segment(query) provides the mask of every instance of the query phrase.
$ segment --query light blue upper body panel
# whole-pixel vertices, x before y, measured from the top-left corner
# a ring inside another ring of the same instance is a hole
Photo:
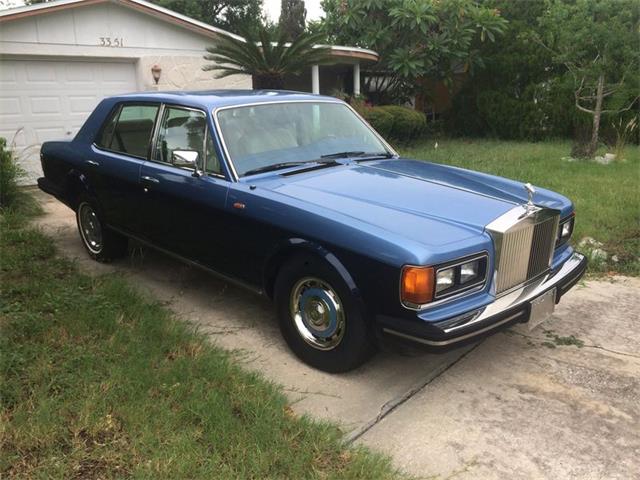
[[[326,96],[290,91],[248,90],[212,90],[210,91],[166,91],[135,93],[119,95],[122,100],[135,101],[150,101],[172,103],[204,109],[210,111],[217,108],[257,103],[268,103],[276,101],[340,101],[335,98]]]
[[[277,172],[241,180],[259,187],[255,192],[266,191],[270,198],[283,204],[300,208],[341,222],[377,237],[392,239],[397,244],[411,243],[405,247],[414,252],[423,251],[431,260],[449,257],[454,253],[459,256],[486,248],[491,239],[485,230],[486,225],[516,206],[528,202],[522,183],[471,171],[420,161],[399,158],[363,162],[345,161],[341,165],[314,171],[284,176]],[[535,197],[536,204],[561,211],[561,217],[569,215],[573,208],[571,202],[563,196],[540,188]]]

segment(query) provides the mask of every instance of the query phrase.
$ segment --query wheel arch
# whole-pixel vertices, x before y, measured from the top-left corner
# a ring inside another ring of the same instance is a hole
[[[85,194],[95,199],[95,196],[86,176],[82,173],[76,170],[70,170],[65,177],[65,201],[69,207],[70,207],[74,210],[77,208],[80,197]]]
[[[362,303],[361,293],[354,279],[348,270],[335,254],[330,251],[319,243],[302,238],[290,238],[277,246],[269,256],[264,266],[263,273],[263,284],[265,294],[272,300],[274,296],[274,287],[280,268],[291,258],[297,254],[308,254],[319,258],[331,266],[338,274],[358,301]]]

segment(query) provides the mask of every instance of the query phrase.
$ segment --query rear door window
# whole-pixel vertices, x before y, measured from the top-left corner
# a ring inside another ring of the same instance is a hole
[[[153,131],[155,121],[159,107],[158,105],[124,105],[108,119],[103,128],[100,136],[97,142],[97,145],[108,150],[141,158],[146,159],[150,141]]]

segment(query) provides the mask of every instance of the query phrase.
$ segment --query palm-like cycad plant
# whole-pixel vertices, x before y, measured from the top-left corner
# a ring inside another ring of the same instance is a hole
[[[236,74],[247,74],[253,76],[253,88],[258,89],[283,89],[285,76],[289,74],[299,74],[314,64],[323,64],[329,61],[330,48],[316,45],[322,39],[322,35],[305,33],[301,35],[289,43],[285,32],[281,31],[272,32],[264,27],[257,36],[249,34],[245,36],[245,40],[232,37],[220,37],[215,45],[206,48],[208,54],[203,58],[214,63],[207,65],[202,68],[207,71],[213,70],[218,71],[217,78],[221,78]]]

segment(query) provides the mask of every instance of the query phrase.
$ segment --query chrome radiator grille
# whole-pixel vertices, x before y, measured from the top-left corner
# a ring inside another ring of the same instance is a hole
[[[537,209],[531,213],[523,207],[517,207],[486,227],[493,237],[495,246],[495,268],[496,294],[500,294],[533,278],[546,271],[549,267],[554,250],[559,218],[559,212],[547,209]]]

